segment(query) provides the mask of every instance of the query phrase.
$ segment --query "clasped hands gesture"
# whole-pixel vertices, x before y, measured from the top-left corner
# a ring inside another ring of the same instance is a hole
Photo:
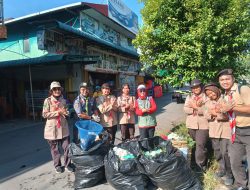
[[[209,113],[210,113],[212,117],[217,117],[218,114],[225,113],[233,109],[235,105],[235,101],[231,101],[225,102],[226,101],[218,103],[215,106],[215,107],[209,109]]]
[[[236,105],[235,101],[233,99],[232,101],[222,102],[217,106],[216,107],[215,111],[218,113],[223,113],[233,110],[233,109]]]
[[[103,103],[103,104],[105,107],[109,105],[111,105],[113,107],[117,106],[116,105],[116,99],[114,98],[107,98]]]
[[[90,120],[91,118],[91,116],[89,116],[85,113],[83,112],[77,116],[79,116],[79,117],[83,119]]]
[[[149,109],[143,108],[141,109],[142,113],[148,113],[150,109],[148,108]]]
[[[196,101],[195,100],[191,100],[188,102],[188,106],[194,109],[194,110],[198,110],[198,108],[202,106],[203,102],[203,101],[204,100],[200,99]]]
[[[65,118],[65,117],[69,115],[69,114],[66,108],[59,108],[58,113]]]
[[[122,104],[122,108],[123,106],[126,110],[130,111],[134,111],[135,107],[133,104],[125,103],[126,104]]]

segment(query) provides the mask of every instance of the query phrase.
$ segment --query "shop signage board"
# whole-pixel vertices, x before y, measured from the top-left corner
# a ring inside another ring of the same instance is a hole
[[[86,65],[85,66],[85,70],[90,71],[98,72],[113,73],[118,73],[118,72],[129,75],[134,75],[138,74],[136,70],[135,70],[136,68],[135,63],[128,61],[124,61],[126,60],[121,61],[119,65],[116,65],[118,64],[106,60],[102,60],[102,61],[96,64]]]
[[[100,22],[99,22],[90,16],[86,14],[83,12],[81,12],[80,16],[81,26],[81,30],[85,32],[87,32],[93,35],[94,37],[99,38],[115,45],[120,46],[125,48],[136,52],[136,51],[132,45],[133,44],[129,44],[127,37],[118,32],[110,27]]]
[[[73,39],[65,39],[63,36],[63,35],[56,33],[52,31],[46,30],[40,30],[38,31],[37,32],[37,41],[38,49],[42,50],[46,50],[50,53],[62,54],[65,53],[77,55],[87,54],[85,49],[83,40],[79,38]]]
[[[108,16],[116,22],[123,26],[135,34],[137,34],[139,29],[138,24],[138,16],[130,9],[124,4],[122,0],[108,0]]]
[[[117,66],[117,64],[109,62],[110,61],[103,60],[102,61],[96,64],[86,65],[85,66],[85,70],[90,71],[100,72],[109,73],[118,73]]]
[[[80,55],[67,55],[65,61],[74,62],[93,62],[95,61],[97,62],[101,59],[97,56],[81,55]]]

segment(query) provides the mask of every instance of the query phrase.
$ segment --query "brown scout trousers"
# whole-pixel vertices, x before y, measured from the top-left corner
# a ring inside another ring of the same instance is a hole
[[[192,129],[188,129],[188,132],[189,134],[196,143],[195,154],[195,160],[197,165],[202,168],[202,167],[206,167],[207,161],[207,146],[209,138],[209,130]]]
[[[61,146],[63,148],[64,154],[64,166],[66,167],[70,164],[70,160],[68,156],[69,150],[69,148],[68,150],[70,140],[69,136],[62,139],[52,140],[47,140],[49,144],[53,161],[54,163],[54,167],[63,166],[61,165],[61,161],[60,159],[61,155],[59,150],[59,146]]]

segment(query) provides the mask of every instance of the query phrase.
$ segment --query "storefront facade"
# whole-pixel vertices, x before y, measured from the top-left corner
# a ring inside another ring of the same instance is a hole
[[[131,42],[135,37],[135,34],[125,28],[112,20],[108,16],[108,6],[88,3],[77,3],[66,7],[62,7],[32,15],[8,21],[6,24],[8,31],[8,40],[0,42],[0,116],[0,120],[26,116],[28,118],[40,115],[43,100],[48,94],[48,88],[50,83],[55,80],[60,81],[65,89],[65,97],[72,102],[78,91],[79,82],[86,81],[91,85],[94,91],[96,85],[100,85],[105,82],[109,82],[113,87],[114,93],[118,94],[120,87],[123,83],[129,83],[131,86],[131,92],[135,94],[135,86],[143,79],[143,75],[140,71],[139,57]]]

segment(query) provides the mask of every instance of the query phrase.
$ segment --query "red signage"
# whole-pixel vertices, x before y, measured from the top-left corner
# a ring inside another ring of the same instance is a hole
[[[0,25],[0,39],[7,39],[7,29],[5,25]]]

